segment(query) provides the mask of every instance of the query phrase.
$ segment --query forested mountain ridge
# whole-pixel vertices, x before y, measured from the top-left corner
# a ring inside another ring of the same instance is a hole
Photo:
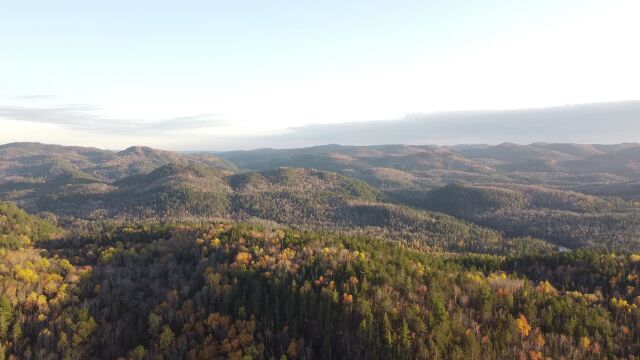
[[[633,249],[637,246],[640,234],[637,190],[640,182],[640,145],[632,143],[613,145],[562,144],[539,143],[527,145],[504,143],[496,146],[483,145],[442,147],[397,145],[389,146],[327,146],[302,149],[264,150],[222,153],[221,156],[235,162],[241,168],[259,168],[273,164],[284,166],[291,164],[308,163],[358,178],[385,192],[386,200],[423,209],[442,212],[500,231],[510,237],[532,236],[569,248],[587,246],[614,249]],[[428,159],[423,163],[415,159]]]
[[[601,173],[569,173],[561,168],[567,164],[587,163],[598,169],[602,160],[622,154],[627,169],[633,168],[638,146],[634,144],[606,145],[547,144],[517,145],[513,144],[442,147],[405,145],[361,146],[328,145],[303,149],[232,152],[217,155],[173,153],[135,146],[118,153],[96,149],[20,143],[1,146],[0,170],[6,175],[0,179],[0,198],[11,201],[32,212],[51,212],[68,224],[74,219],[101,220],[112,218],[221,218],[266,220],[292,226],[375,232],[407,240],[430,239],[429,245],[448,250],[496,251],[495,246],[468,248],[468,235],[455,242],[432,234],[434,214],[422,210],[442,212],[494,230],[486,232],[484,244],[504,244],[503,238],[539,238],[558,246],[576,248],[585,246],[635,250],[640,244],[640,227],[636,201],[633,172]],[[548,161],[551,167],[542,169],[527,165],[525,171],[518,168],[523,162]],[[469,225],[455,219],[439,217],[442,221],[453,224],[455,229],[470,229]],[[275,167],[279,165],[299,165],[305,168]],[[100,172],[108,168],[108,180]],[[246,171],[250,166],[265,170]],[[37,173],[34,169],[46,169],[47,173]],[[505,160],[511,154],[515,161]],[[475,233],[464,230],[461,234]]]
[[[260,170],[281,166],[298,167],[309,167],[344,173],[367,181],[366,171],[374,168],[391,169],[406,172],[420,179],[420,183],[431,185],[441,185],[457,180],[475,183],[500,182],[539,184],[552,183],[558,186],[567,186],[586,183],[609,182],[640,180],[640,175],[637,171],[640,161],[640,144],[633,143],[612,145],[562,144],[537,143],[528,145],[504,143],[494,146],[488,145],[439,147],[431,146],[395,145],[373,146],[347,146],[331,145],[297,149],[261,149],[249,151],[235,151],[217,154],[243,169]]]
[[[492,253],[551,251],[554,246],[540,241],[530,241],[528,245],[519,240],[508,239],[493,231],[441,214],[386,202],[384,193],[361,181],[338,174],[318,170],[283,168],[267,171],[232,174],[221,170],[192,165],[169,164],[160,167],[150,173],[128,177],[109,184],[97,183],[64,186],[51,193],[40,197],[28,207],[39,212],[52,212],[71,226],[74,218],[87,220],[128,219],[205,219],[220,218],[240,220],[267,221],[308,229],[326,229],[362,233],[415,243],[417,245],[441,250]]]
[[[296,167],[313,168],[341,173],[371,182],[380,184],[389,181],[393,182],[393,177],[398,176],[404,178],[426,171],[453,171],[462,174],[469,173],[482,175],[491,170],[487,167],[458,155],[448,149],[431,146],[388,145],[374,146],[350,146],[328,145],[315,147],[298,149],[285,149],[281,150],[269,149],[246,151],[235,151],[218,154],[223,158],[235,164],[241,169],[254,170],[263,170],[278,167]]]
[[[640,180],[640,144],[603,145],[553,144],[538,143],[529,145],[504,144],[493,146],[444,147],[407,145],[351,146],[330,145],[299,149],[236,151],[212,154],[200,153],[176,153],[141,147],[132,147],[119,152],[91,148],[71,147],[33,143],[13,143],[0,146],[0,176],[2,183],[41,182],[61,177],[112,182],[127,176],[147,173],[160,166],[172,163],[187,165],[201,165],[233,171],[239,168],[246,170],[271,170],[279,167],[310,168],[341,173],[362,179],[378,187],[398,176],[402,188],[409,184],[417,186],[445,184],[456,180],[474,183],[552,183],[556,186],[570,186]],[[542,168],[530,165],[545,164]]]
[[[637,248],[640,237],[640,217],[635,209],[628,210],[626,206],[636,206],[621,199],[603,198],[576,192],[529,185],[475,185],[452,184],[430,190],[397,191],[393,194],[398,201],[428,210],[442,212],[494,229],[498,229],[508,236],[513,237],[529,236],[544,239],[555,244],[570,248],[591,247],[600,247],[617,250]]]
[[[59,177],[92,180],[97,180],[111,182],[124,177],[149,172],[160,166],[172,163],[197,164],[226,169],[234,169],[233,165],[213,155],[195,154],[181,154],[173,152],[157,150],[140,146],[133,146],[119,152],[92,148],[54,145],[35,143],[11,143],[0,146],[0,183],[13,182],[37,182],[50,181]]]

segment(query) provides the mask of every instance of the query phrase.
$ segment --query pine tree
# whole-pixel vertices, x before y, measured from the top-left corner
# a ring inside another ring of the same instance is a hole
[[[406,359],[411,358],[411,336],[409,328],[407,323],[405,319],[403,319],[400,334],[399,343],[400,349],[399,354],[401,358]]]
[[[13,306],[10,301],[8,297],[3,294],[0,298],[0,341],[6,338],[9,332],[9,329],[13,320]]]

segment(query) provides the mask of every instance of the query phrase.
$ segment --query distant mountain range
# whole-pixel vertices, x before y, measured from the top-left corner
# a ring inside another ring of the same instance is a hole
[[[235,169],[233,165],[213,155],[185,155],[173,152],[163,151],[140,146],[134,146],[118,152],[93,148],[50,145],[35,143],[12,143],[0,146],[0,179],[4,182],[25,179],[38,180],[51,180],[57,178],[96,180],[111,182],[127,176],[150,172],[159,166],[171,163],[200,164],[220,168]]]
[[[409,183],[416,184],[439,185],[458,180],[473,182],[520,182],[525,181],[529,183],[550,182],[572,186],[577,184],[619,181],[634,181],[640,179],[640,145],[635,143],[611,145],[555,144],[538,143],[527,145],[504,143],[496,146],[484,145],[461,145],[448,147],[399,145],[369,146],[350,146],[330,145],[307,148],[278,150],[265,149],[219,153],[220,157],[229,161],[241,169],[258,170],[281,166],[294,167],[309,167],[348,174],[372,183],[393,187],[397,183],[403,186]]]
[[[187,154],[134,146],[119,152],[98,149],[29,143],[13,143],[0,146],[0,199],[10,201],[33,213],[48,213],[67,223],[79,220],[124,219],[201,219],[220,218],[274,222],[296,227],[373,233],[404,241],[417,241],[426,246],[451,251],[510,252],[518,238],[535,237],[528,242],[536,248],[599,246],[614,248],[625,246],[640,247],[640,221],[636,211],[640,185],[640,144],[599,145],[538,143],[527,145],[507,143],[496,145],[421,146],[405,145],[358,146],[327,145],[300,149],[236,151],[211,154],[205,153]]]

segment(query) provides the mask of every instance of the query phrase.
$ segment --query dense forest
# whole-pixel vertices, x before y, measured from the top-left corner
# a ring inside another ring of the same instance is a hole
[[[587,359],[628,359],[640,356],[640,215],[634,185],[640,181],[640,152],[635,144],[611,145],[544,144],[454,147],[404,146],[345,147],[334,145],[303,149],[188,154],[133,147],[120,152],[29,143],[0,145],[0,290],[0,359]]]
[[[201,222],[164,224],[101,224],[87,234],[70,233],[16,249],[3,248],[0,272],[0,341],[5,358],[61,358],[198,359],[221,358],[239,359],[390,358],[573,358],[626,357],[640,352],[640,322],[638,278],[640,255],[617,255],[590,250],[555,255],[516,257],[438,254],[414,250],[400,243],[359,236],[336,236],[331,234],[242,224]]]

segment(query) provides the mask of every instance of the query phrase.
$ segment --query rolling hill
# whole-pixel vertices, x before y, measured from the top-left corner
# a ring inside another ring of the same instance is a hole
[[[32,212],[51,212],[65,221],[119,219],[204,219],[223,218],[243,221],[272,222],[307,229],[331,229],[350,233],[354,232],[409,242],[418,246],[449,251],[497,252],[502,253],[514,251],[515,243],[496,232],[441,214],[387,202],[387,195],[363,181],[336,173],[309,169],[280,168],[273,170],[232,174],[226,171],[198,165],[167,164],[148,173],[126,177],[111,183],[97,182],[82,184],[69,184],[55,188],[49,193],[19,199]],[[532,243],[534,248],[544,251],[552,251],[550,244]]]
[[[613,211],[621,205],[620,200],[603,198],[576,192],[538,186],[505,184],[501,185],[477,185],[452,184],[430,190],[412,190],[392,192],[390,195],[395,201],[431,211],[442,212],[484,226],[500,231],[508,237],[536,237],[567,248],[594,247],[604,247],[618,249],[629,247],[634,248],[640,244],[640,218],[635,211]]]
[[[62,177],[67,179],[96,180],[111,182],[128,176],[150,172],[160,166],[171,163],[198,164],[225,169],[235,169],[233,165],[215,156],[202,154],[192,155],[152,149],[147,147],[133,146],[121,151],[117,152],[92,148],[61,146],[36,143],[11,143],[0,146],[0,183],[28,181],[34,182],[50,181]]]
[[[510,238],[537,237],[565,247],[602,246],[613,248],[636,245],[639,241],[636,206],[633,202],[634,165],[638,159],[637,146],[633,144],[609,145],[547,144],[516,145],[512,144],[444,147],[403,145],[351,146],[330,145],[299,149],[278,150],[268,149],[222,153],[217,155],[173,153],[141,147],[132,147],[120,152],[93,149],[24,143],[0,146],[0,197],[35,213],[50,212],[67,224],[82,219],[92,221],[108,219],[200,219],[223,218],[245,221],[269,221],[301,228],[324,228],[363,232],[408,241],[418,240],[421,244],[444,250],[485,252],[501,246],[508,251]],[[576,231],[566,231],[566,223],[574,224]]]

